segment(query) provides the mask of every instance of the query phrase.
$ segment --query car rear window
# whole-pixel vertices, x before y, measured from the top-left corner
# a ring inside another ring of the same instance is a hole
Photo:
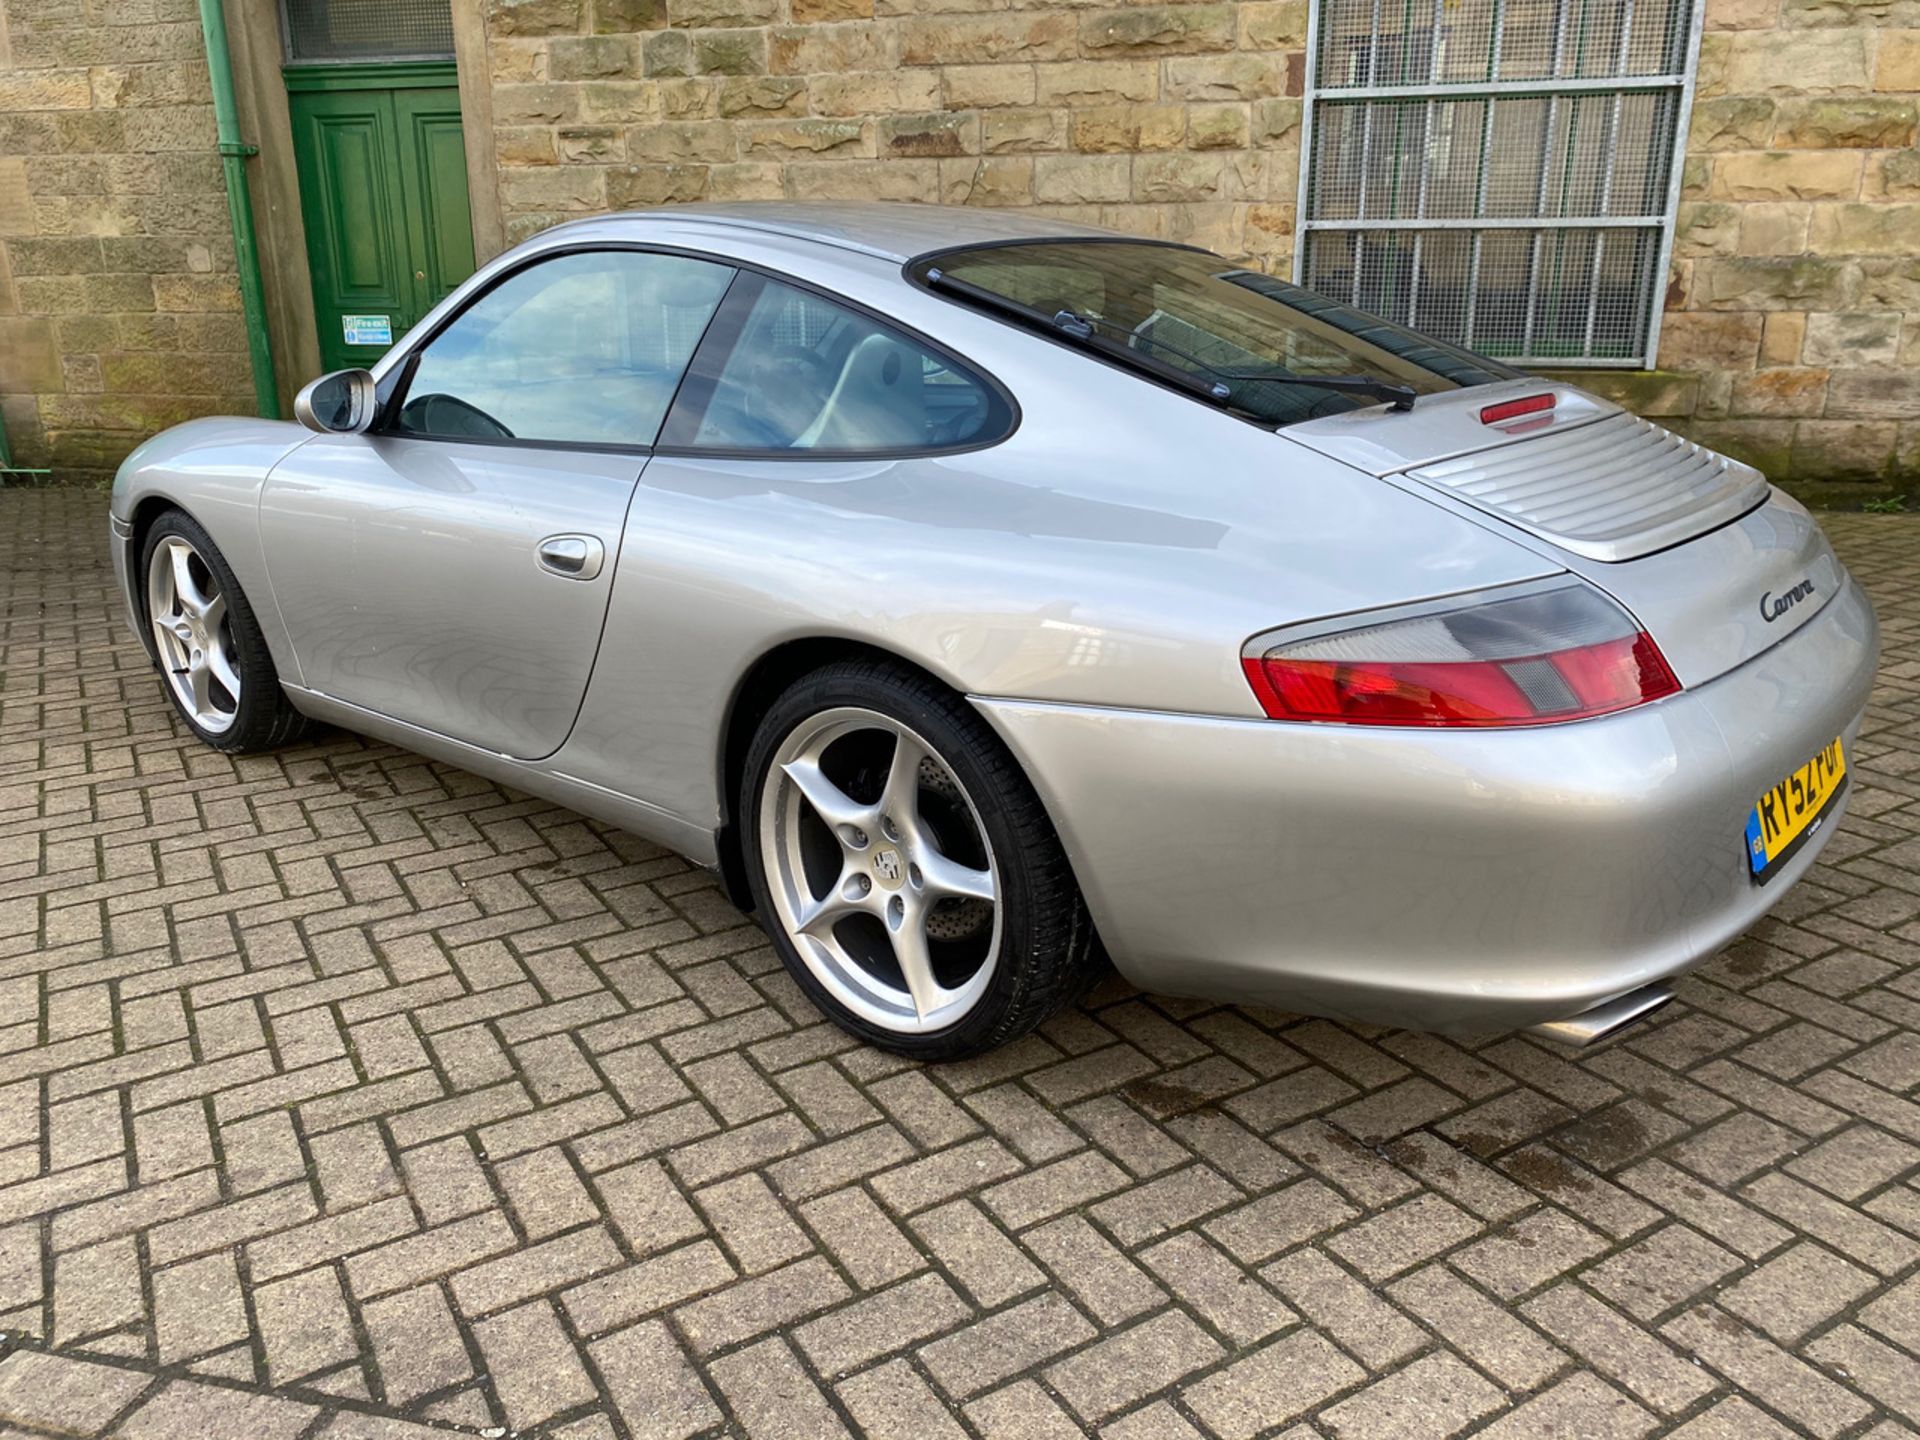
[[[1380,403],[1380,396],[1321,388],[1307,380],[1358,376],[1423,394],[1511,378],[1519,372],[1210,254],[1183,246],[1129,241],[1033,241],[945,252],[916,261],[909,274],[939,289],[946,278],[997,302],[996,313],[1028,316],[1041,332],[1088,337],[1110,358],[1131,353],[1147,368],[1169,368],[1231,392],[1227,407],[1262,423],[1282,425]]]

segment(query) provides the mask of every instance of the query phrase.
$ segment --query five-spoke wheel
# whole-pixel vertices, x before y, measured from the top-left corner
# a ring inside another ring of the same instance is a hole
[[[207,562],[184,536],[169,535],[153,548],[148,561],[148,612],[159,651],[161,667],[179,703],[202,730],[220,734],[231,728],[239,708],[242,682],[235,660],[227,600]]]
[[[997,1044],[1046,1018],[1093,972],[1092,930],[1055,834],[1012,758],[963,699],[922,676],[877,661],[833,665],[802,680],[776,701],[758,728],[743,787],[751,808],[745,850],[761,916],[801,986],[845,1027],[874,1042],[924,1058],[947,1058]]]
[[[999,935],[995,863],[980,818],[949,769],[913,729],[873,710],[849,707],[820,712],[788,735],[776,754],[773,793],[761,810],[759,837],[777,911],[812,972],[835,997],[877,1026],[909,1034],[938,1030],[965,1015],[986,987],[996,962]]]
[[[139,559],[144,582],[145,613],[166,692],[180,716],[202,741],[220,750],[236,753],[273,748],[299,736],[307,723],[286,699],[256,618],[229,565],[202,526],[181,511],[169,510],[156,517],[147,528]]]

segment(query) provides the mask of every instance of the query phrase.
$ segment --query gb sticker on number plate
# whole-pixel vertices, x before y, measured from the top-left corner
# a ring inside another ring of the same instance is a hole
[[[1745,830],[1745,846],[1751,876],[1756,883],[1764,884],[1823,826],[1847,785],[1847,768],[1841,740],[1837,738],[1760,797],[1750,813]]]

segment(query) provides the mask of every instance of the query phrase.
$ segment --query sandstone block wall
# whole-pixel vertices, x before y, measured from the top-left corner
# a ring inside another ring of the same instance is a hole
[[[1205,245],[1285,274],[1292,260],[1308,0],[1126,4],[1004,0],[453,0],[477,9],[490,118],[498,202],[509,242],[575,214],[711,198],[888,199],[1025,207]],[[1658,370],[1577,372],[1575,379],[1764,466],[1772,475],[1847,496],[1920,486],[1920,0],[1709,0]],[[0,394],[20,462],[98,476],[148,432],[193,414],[248,410],[251,392],[194,0],[0,0]]]
[[[196,414],[248,412],[252,395],[197,7],[193,0],[0,0],[0,395],[17,466],[56,465],[63,479],[100,478],[146,435]]]

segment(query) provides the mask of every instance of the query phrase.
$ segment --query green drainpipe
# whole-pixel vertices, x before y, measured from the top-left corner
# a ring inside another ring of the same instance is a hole
[[[264,418],[281,419],[276,373],[269,343],[263,288],[245,161],[259,152],[240,139],[222,0],[198,0],[209,67],[217,130],[217,147],[222,159],[258,412]]]

